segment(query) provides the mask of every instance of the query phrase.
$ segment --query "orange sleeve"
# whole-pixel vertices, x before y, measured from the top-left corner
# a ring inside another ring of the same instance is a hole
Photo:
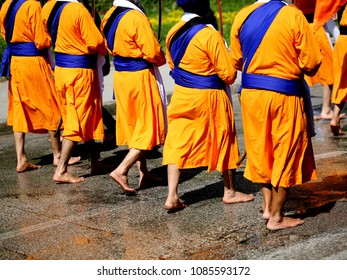
[[[230,55],[226,46],[224,39],[218,31],[211,27],[207,26],[201,30],[194,36],[189,44],[185,53],[180,63],[181,68],[192,73],[205,76],[216,74],[227,84],[232,84],[236,78],[236,69],[232,66]],[[181,21],[171,29],[168,35],[166,44],[167,46],[168,65],[172,68],[173,64],[168,46],[173,36],[185,23]]]
[[[113,50],[109,50],[113,56],[119,55],[125,57],[142,58],[158,66],[164,65],[166,62],[165,56],[160,44],[155,36],[148,18],[140,12],[136,10],[133,10],[126,13],[120,21],[115,36],[115,41],[118,43],[114,45]],[[101,25],[101,30],[103,30],[110,16],[116,7],[113,6],[106,14]]]
[[[302,71],[312,71],[320,65],[322,58],[318,44],[314,36],[313,32],[301,11],[292,5],[287,5],[281,9],[274,21],[265,35],[261,43],[248,68],[248,72],[290,79],[297,79],[302,76]],[[243,23],[247,16],[256,8],[258,4],[254,4],[242,9],[235,18],[230,35],[232,63],[237,70],[242,70],[242,52],[239,37],[239,33]],[[271,55],[268,54],[271,49]]]

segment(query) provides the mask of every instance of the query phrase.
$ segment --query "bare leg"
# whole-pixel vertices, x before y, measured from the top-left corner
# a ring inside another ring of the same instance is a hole
[[[169,164],[167,168],[168,172],[168,195],[166,201],[164,205],[164,209],[168,210],[169,212],[178,211],[184,209],[187,205],[182,203],[179,199],[178,192],[178,185],[180,177],[180,171],[176,165],[174,164]]]
[[[25,133],[21,132],[18,132],[14,131],[15,149],[16,147],[17,162],[16,171],[19,173],[32,170],[41,168],[41,166],[37,165],[35,165],[27,161],[27,159],[24,146],[25,146]]]
[[[277,187],[273,187],[272,190],[271,214],[267,223],[267,228],[271,230],[278,230],[282,229],[295,227],[300,225],[304,223],[304,221],[300,219],[296,219],[288,217],[283,216],[283,210],[284,204],[287,198],[287,196],[289,189],[287,188]]]
[[[136,163],[138,169],[139,175],[139,182],[138,184],[139,188],[143,188],[148,186],[152,186],[158,184],[158,183],[162,183],[162,179],[152,176],[148,170],[146,159],[145,155],[143,155]]]
[[[140,150],[133,148],[131,148],[128,153],[124,159],[117,168],[110,173],[111,178],[122,187],[124,193],[129,194],[135,194],[135,189],[129,186],[128,181],[128,177],[127,177],[129,169],[146,153],[146,151]]]
[[[331,120],[333,117],[333,110],[331,107],[331,103],[330,101],[332,89],[333,86],[331,85],[322,85],[323,95],[323,99],[321,113],[319,116],[315,116],[315,120],[319,120],[322,119],[327,120]],[[345,116],[344,112],[343,114],[339,114],[340,118],[344,118]]]
[[[139,187],[143,187],[144,186],[146,182],[145,183],[146,178],[150,176],[147,165],[146,160],[145,156],[144,158],[145,153],[136,163],[138,169],[139,175]]]
[[[227,170],[223,171],[224,185],[224,193],[222,201],[227,204],[232,203],[236,203],[253,201],[255,199],[254,198],[253,194],[246,194],[236,191],[234,183],[235,173],[235,169],[230,169],[232,170]]]
[[[53,163],[56,167],[57,166],[61,155],[61,150],[60,133],[57,134],[57,136],[53,136],[55,135],[55,131],[48,131],[51,144],[52,148],[53,156]],[[68,163],[69,165],[74,164],[80,161],[81,157],[79,156],[77,157],[72,157],[70,158]]]
[[[103,163],[99,161],[100,154],[97,146],[94,140],[89,140],[86,144],[89,158],[90,164],[90,174],[93,175],[98,175],[108,173],[112,168],[111,166]]]
[[[51,144],[53,156],[53,164],[57,166],[57,165],[59,161],[61,149],[61,145],[59,137],[60,136],[54,137],[55,132],[53,131],[48,131],[49,136]]]
[[[330,99],[331,95],[332,85],[322,85],[323,93],[323,97],[322,108],[320,116],[321,119],[331,119],[333,115],[333,111],[331,108],[330,103]]]
[[[331,130],[334,135],[335,136],[344,135],[347,133],[341,129],[340,125],[340,121],[341,115],[340,113],[344,106],[345,102],[340,103],[342,104],[335,104],[334,107],[333,116],[330,123]]]
[[[269,219],[270,217],[271,210],[272,196],[272,185],[270,184],[262,184],[262,192],[263,198],[262,203],[263,215],[263,219]]]
[[[72,151],[76,143],[72,141],[64,138],[63,140],[62,147],[61,155],[55,173],[53,177],[53,180],[58,183],[76,183],[83,182],[85,178],[75,176],[68,172],[67,169],[68,163],[71,157]]]

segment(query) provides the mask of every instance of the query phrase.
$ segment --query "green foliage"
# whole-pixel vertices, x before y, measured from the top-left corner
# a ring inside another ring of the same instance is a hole
[[[165,41],[166,35],[170,29],[175,23],[179,21],[183,13],[182,9],[177,6],[176,0],[162,0],[162,15],[161,38],[161,44],[165,50]],[[221,2],[223,13],[223,20],[224,36],[229,43],[229,39],[230,29],[235,15],[241,8],[254,2],[253,0],[221,0]],[[157,33],[158,27],[159,0],[141,0],[142,3],[146,10],[148,16],[152,24],[154,32]],[[106,12],[112,5],[112,1],[108,0],[95,0],[95,7],[102,17]],[[211,8],[216,12],[216,16],[219,17],[218,12],[217,0],[210,0]],[[2,57],[3,51],[6,46],[6,42],[0,37],[0,58]],[[89,0],[90,5],[93,0]],[[0,0],[1,5],[4,1]]]
[[[0,61],[1,61],[3,53],[7,45],[6,41],[1,37],[0,38]]]
[[[165,39],[166,35],[170,29],[174,24],[178,22],[183,14],[183,10],[178,6],[175,0],[166,1],[168,0],[163,0],[162,18],[161,37],[161,45],[165,50]],[[233,22],[234,18],[236,14],[241,8],[254,2],[253,0],[242,0],[224,1],[222,0],[221,3],[223,15],[222,16],[224,36],[228,44],[231,26]],[[154,31],[157,32],[158,28],[158,6],[158,0],[149,1],[141,0],[147,10],[147,14],[150,19]],[[219,19],[218,7],[217,0],[210,0],[211,7],[214,12],[215,10],[216,17]]]

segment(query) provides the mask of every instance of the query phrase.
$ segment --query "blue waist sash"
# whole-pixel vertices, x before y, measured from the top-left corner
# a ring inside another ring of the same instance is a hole
[[[60,53],[55,53],[55,55],[56,65],[60,67],[69,68],[78,68],[95,69],[97,65],[97,56],[98,55],[94,54],[76,55]]]
[[[4,76],[9,77],[10,75],[10,68],[11,56],[43,56],[47,53],[47,49],[39,50],[37,49],[35,43],[33,42],[25,42],[23,43],[12,43],[8,44],[8,45],[4,51],[1,66],[0,76]]]
[[[177,84],[184,87],[200,89],[218,89],[222,90],[225,89],[225,84],[223,80],[216,74],[208,76],[204,76],[188,72],[180,68],[174,68],[170,73],[170,74],[173,78],[176,84]]]
[[[260,75],[258,74],[242,73],[242,88],[261,89],[265,90],[269,90],[279,92],[290,95],[295,95],[302,96],[302,88],[303,86],[301,80],[291,80],[270,76]]]
[[[114,61],[115,70],[118,71],[126,71],[133,72],[151,68],[153,67],[152,63],[151,63],[146,60],[142,58],[134,58],[126,57],[116,56],[115,55],[113,63]]]
[[[12,56],[42,56],[46,54],[47,53],[47,49],[39,50],[36,47],[35,43],[33,42],[27,42],[23,43],[12,43],[9,45],[10,49],[10,52]]]
[[[291,95],[300,96],[303,98],[305,107],[304,110],[307,116],[307,126],[309,134],[312,137],[316,135],[315,129],[313,109],[312,106],[310,90],[305,80],[287,80],[287,79],[255,74],[242,73],[242,88],[258,89],[269,90],[279,92],[287,95]]]
[[[179,67],[179,65],[183,57],[190,42],[195,35],[207,25],[199,18],[194,18],[189,21],[175,34],[170,43],[169,49],[175,66],[170,73],[176,84],[185,87],[189,88],[204,89],[214,89],[225,90],[225,84],[223,80],[216,74],[208,76],[204,76],[189,72]]]
[[[13,34],[15,18],[18,11],[22,4],[26,2],[26,0],[12,0],[9,6],[8,10],[4,19],[4,24],[6,32],[6,39],[5,37],[8,47],[4,50],[3,57],[1,63],[0,76],[4,76],[9,77],[10,75],[10,69],[11,55],[10,42],[12,38]]]

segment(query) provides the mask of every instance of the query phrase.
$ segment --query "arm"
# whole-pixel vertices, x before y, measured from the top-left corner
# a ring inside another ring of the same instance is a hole
[[[143,54],[143,58],[152,63],[158,66],[163,66],[166,62],[165,56],[160,44],[155,36],[149,21],[147,17],[142,16],[140,17],[136,17],[137,22],[134,26],[136,27],[135,38],[136,43]],[[140,13],[137,10],[136,13]]]

